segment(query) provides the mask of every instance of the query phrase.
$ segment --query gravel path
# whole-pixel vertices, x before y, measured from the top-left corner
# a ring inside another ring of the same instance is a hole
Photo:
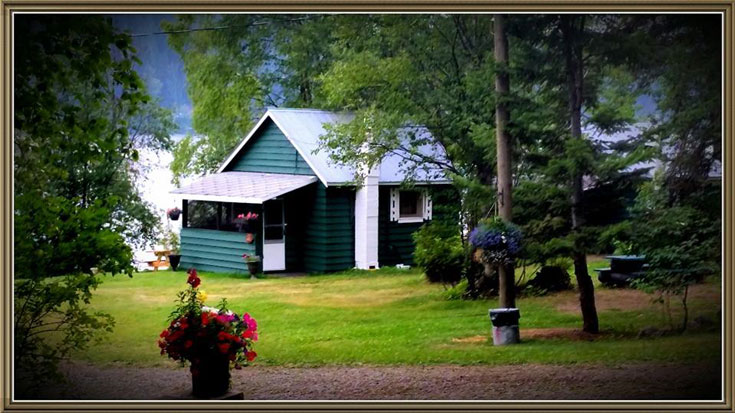
[[[684,364],[665,364],[633,364],[614,367],[594,365],[561,366],[547,365],[487,366],[382,366],[294,368],[282,367],[252,367],[233,371],[233,390],[244,392],[245,400],[359,400],[382,399],[405,400],[498,400],[651,399],[720,399],[720,365],[706,363]],[[45,387],[40,394],[17,394],[16,399],[83,399],[140,400],[186,398],[190,388],[190,375],[187,368],[99,367],[87,364],[74,363],[64,365],[63,369],[69,380],[65,385]]]

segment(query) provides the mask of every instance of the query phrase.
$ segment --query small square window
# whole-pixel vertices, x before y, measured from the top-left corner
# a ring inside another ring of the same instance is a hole
[[[423,189],[418,189],[404,190],[397,188],[390,189],[390,219],[392,222],[405,223],[420,223],[432,219],[432,204],[430,195]]]
[[[424,213],[423,208],[423,195],[417,191],[400,191],[399,196],[399,218],[422,218]]]

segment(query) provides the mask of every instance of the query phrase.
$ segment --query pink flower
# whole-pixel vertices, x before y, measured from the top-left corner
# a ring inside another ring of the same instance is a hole
[[[257,330],[257,324],[256,320],[252,318],[249,314],[250,313],[245,313],[243,316],[243,322],[248,326],[248,330],[252,330],[253,331]]]
[[[239,219],[245,219],[245,215],[241,213],[242,214],[240,214],[236,217]]]

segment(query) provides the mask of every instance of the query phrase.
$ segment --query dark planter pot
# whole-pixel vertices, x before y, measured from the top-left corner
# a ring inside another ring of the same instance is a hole
[[[168,257],[169,262],[173,271],[176,271],[179,265],[181,257],[181,255],[177,254],[170,254]]]
[[[222,396],[228,392],[230,384],[230,380],[229,361],[227,357],[218,353],[206,356],[196,363],[192,363],[191,369],[192,377],[192,393],[194,397],[201,398],[212,398]]]
[[[171,220],[176,221],[179,219],[181,212],[180,210],[176,211],[172,211],[168,213],[168,216]]]
[[[259,261],[257,262],[247,262],[247,266],[249,271],[251,275],[255,275],[259,273],[260,271],[260,263]]]

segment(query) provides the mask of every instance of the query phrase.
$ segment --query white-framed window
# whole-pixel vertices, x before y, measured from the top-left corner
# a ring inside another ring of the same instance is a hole
[[[432,205],[430,196],[425,190],[419,189],[405,189],[393,188],[391,191],[390,207],[391,205],[391,220],[400,223],[419,223],[432,218]]]

